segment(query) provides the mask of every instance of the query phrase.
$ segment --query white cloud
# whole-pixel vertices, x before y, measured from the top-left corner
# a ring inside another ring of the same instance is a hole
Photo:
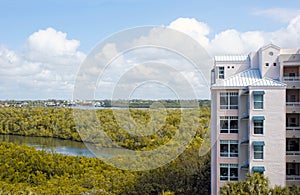
[[[260,32],[251,32],[241,33],[234,29],[229,29],[219,33],[215,35],[213,39],[208,38],[210,30],[207,24],[198,21],[194,18],[180,18],[170,23],[171,24],[167,27],[177,30],[186,34],[190,36],[199,42],[212,56],[218,54],[235,54],[247,52],[256,48],[262,45],[262,41],[260,36]]]
[[[253,12],[254,15],[261,16],[265,16],[276,20],[280,22],[283,22],[287,23],[298,15],[300,14],[300,9],[295,9],[277,8],[272,8],[268,9],[260,10]]]
[[[29,53],[29,57],[33,59],[41,57],[47,57],[66,56],[70,56],[74,55],[78,51],[76,51],[80,43],[76,40],[70,40],[66,39],[67,34],[60,31],[56,31],[56,30],[52,28],[48,28],[45,30],[40,30],[36,32],[29,36],[27,42]],[[40,54],[42,56],[34,55],[36,54]]]
[[[228,30],[221,32],[214,37],[210,42],[210,44],[208,48],[207,46],[208,51],[214,55],[227,54],[243,54],[251,52],[249,51],[254,51],[265,44],[265,39],[263,33],[258,31],[242,32],[238,32],[237,30],[231,29],[232,30]]]
[[[73,88],[78,68],[86,55],[78,50],[80,42],[77,40],[70,40],[64,32],[58,31],[52,28],[43,30],[39,30],[28,37],[25,50],[19,53],[0,46],[0,78],[1,88],[6,90],[0,94],[0,99],[27,98],[72,98]],[[186,62],[174,53],[166,48],[172,48],[180,52],[189,54],[187,57],[199,56],[199,49],[195,50],[193,46],[178,35],[170,33],[159,28],[154,28],[146,34],[141,33],[141,37],[136,37],[131,40],[127,40],[125,36],[123,41],[134,49],[120,55],[123,49],[114,43],[109,43],[103,47],[99,56],[94,56],[105,62],[110,59],[112,60],[105,70],[102,79],[98,84],[99,93],[103,98],[103,94],[109,94],[105,97],[111,97],[111,93],[119,79],[127,76],[126,81],[129,85],[136,84],[144,79],[155,80],[170,81],[170,85],[174,86],[178,79],[186,79],[193,87],[198,97],[208,97],[206,87],[203,83],[202,77],[195,73],[195,68],[190,63]],[[183,32],[199,42],[211,56],[229,54],[248,54],[271,42],[283,48],[299,48],[300,40],[300,15],[296,16],[296,11],[290,14],[286,13],[280,16],[282,20],[290,20],[285,26],[272,32],[267,32],[258,30],[242,32],[235,29],[227,29],[221,32],[215,34],[211,34],[209,25],[192,18],[179,18],[171,22],[167,27]],[[143,98],[147,98],[150,94],[154,97],[159,97],[159,93],[163,94],[163,97],[167,97],[163,88],[158,87],[157,93],[149,88],[156,85],[150,84],[140,88],[148,91],[143,94],[141,90],[138,95],[144,95]],[[160,63],[174,69],[174,74],[169,69],[150,68],[143,65],[150,63]],[[94,73],[99,73],[100,66],[91,66],[86,75],[82,75],[84,80]],[[276,10],[265,10],[256,15],[270,15],[283,10]],[[184,92],[185,86],[178,85],[178,89]],[[150,45],[161,45],[166,47],[157,48]],[[205,73],[206,81],[210,73]],[[148,46],[144,48],[138,47],[143,45]]]
[[[196,21],[194,18],[185,18],[184,20],[180,19],[176,20],[171,23],[170,27],[175,26],[185,26],[184,22],[188,28],[175,28],[178,30],[189,35],[198,41],[211,55],[238,54],[247,54],[253,51],[257,50],[261,47],[269,43],[273,43],[283,48],[295,48],[299,47],[300,41],[300,13],[292,19],[290,19],[288,25],[285,27],[272,32],[258,31],[252,31],[240,32],[234,29],[225,30],[214,35],[213,39],[209,39],[207,32],[205,29],[209,29],[205,23]],[[292,12],[290,16],[294,16],[296,12]],[[203,44],[203,40],[207,40],[208,43]],[[199,24],[201,26],[205,26],[205,28],[199,28]],[[194,31],[186,30],[187,29],[194,29]],[[179,25],[175,24],[178,23]]]
[[[266,34],[270,37],[270,41],[271,41],[278,45],[282,47],[291,48],[299,48],[300,40],[300,15],[290,21],[287,27],[274,32],[268,33]]]
[[[199,41],[203,46],[208,46],[209,42],[209,40],[206,36],[210,33],[210,30],[207,24],[200,22],[193,18],[179,18],[174,21],[170,23],[168,27],[182,32],[187,34]]]
[[[16,76],[14,75],[21,76],[26,76],[30,75],[35,74],[41,70],[38,63],[25,60],[19,55],[15,52],[11,51],[6,48],[2,46],[1,48],[0,46],[0,73],[1,77],[6,76]]]
[[[77,71],[82,61],[85,57],[84,53],[78,51],[78,49],[80,42],[76,40],[71,40],[67,39],[67,34],[51,28],[44,30],[40,30],[30,35],[27,41],[27,46],[23,52],[18,53],[10,50],[4,47],[0,47],[0,82],[4,86],[6,92],[1,94],[0,99],[15,98],[17,99],[38,98],[72,98],[72,90]]]
[[[133,40],[126,40],[132,50],[121,55],[122,60],[118,61],[113,61],[107,69],[102,81],[109,82],[111,90],[103,89],[101,81],[97,88],[102,92],[97,94],[110,94],[114,90],[117,83],[120,82],[122,87],[118,90],[123,90],[125,94],[135,86],[142,82],[163,81],[171,86],[177,85],[177,89],[188,94],[187,82],[184,86],[180,86],[177,79],[179,75],[184,77],[192,87],[198,98],[208,97],[209,89],[199,74],[194,74],[196,69],[175,53],[167,49],[169,48],[181,53],[188,54],[187,58],[196,56],[203,55],[203,52],[191,46],[191,42],[185,42],[186,40],[178,34],[159,28],[154,28]],[[290,48],[299,47],[300,29],[300,15],[291,20],[287,26],[274,32],[252,31],[241,32],[235,29],[228,29],[214,35],[210,35],[210,30],[208,25],[193,18],[179,18],[172,22],[168,25],[169,29],[173,29],[183,32],[198,41],[206,50],[212,56],[216,55],[235,54],[248,54],[253,51],[257,51],[261,47],[271,42],[283,48]],[[120,43],[108,43],[101,51],[101,59],[108,58],[112,59],[121,53],[123,48],[119,48]],[[202,73],[207,82],[209,82],[209,73],[203,71]],[[150,94],[145,92],[144,96],[139,98],[148,98]],[[153,93],[154,97],[163,92],[158,89],[157,94]],[[149,62],[153,64],[150,66],[143,66]],[[148,88],[148,91],[155,91],[155,90]],[[164,69],[165,64],[169,69]],[[155,63],[161,65],[156,67]],[[155,45],[161,46],[163,47],[155,47]],[[212,67],[206,64],[210,69]],[[155,85],[146,85],[149,87]],[[104,87],[109,85],[107,83]],[[174,69],[173,73],[171,69]]]
[[[105,70],[100,82],[99,83],[96,94],[101,96],[98,98],[103,98],[104,94],[106,98],[111,98],[114,91],[115,93],[114,98],[128,97],[128,92],[132,91],[132,96],[136,98],[155,99],[161,95],[161,99],[166,97],[165,87],[158,86],[159,83],[170,87],[167,89],[176,88],[175,92],[183,94],[185,96],[181,98],[195,97],[208,98],[208,91],[205,93],[198,93],[199,90],[203,89],[201,82],[203,83],[204,78],[201,78],[201,75],[194,75],[193,72],[198,69],[188,60],[191,60],[188,55],[197,56],[201,56],[197,47],[193,47],[194,41],[191,42],[190,39],[184,39],[186,36],[173,30],[161,28],[148,29],[148,33],[136,38],[128,47],[131,48],[126,52],[122,53],[122,60],[116,60],[112,54],[110,58],[115,59]],[[102,47],[100,54],[97,56],[102,56],[98,64],[101,63],[101,59],[105,56],[106,48],[111,48],[107,50],[115,52],[108,52],[118,55],[123,51],[117,47],[124,44],[119,42],[115,44],[110,43]],[[140,93],[133,89],[143,84],[142,89],[148,88],[147,89],[144,94]],[[108,86],[106,82],[104,86],[102,81],[107,82],[110,81],[110,90],[107,90]],[[189,87],[193,85],[194,86],[193,90]],[[170,97],[174,98],[169,91]],[[196,94],[189,95],[194,92]],[[156,84],[152,85],[154,81]]]

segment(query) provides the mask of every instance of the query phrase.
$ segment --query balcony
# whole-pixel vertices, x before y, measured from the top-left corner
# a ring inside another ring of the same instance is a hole
[[[290,163],[295,162],[300,162],[300,151],[286,151],[286,162]]]
[[[300,185],[300,175],[287,175],[286,178],[286,186]]]
[[[300,88],[300,76],[285,76],[283,77],[283,81],[286,85],[287,83],[287,88]]]
[[[289,138],[296,137],[300,137],[300,126],[296,125],[298,126],[287,126],[286,129],[286,137]]]
[[[297,184],[297,186],[300,182],[300,163],[296,162],[297,163],[293,162],[287,162],[286,165],[286,182],[287,180],[286,184],[289,186],[295,184]]]
[[[300,138],[287,138],[286,141],[286,158],[287,162],[294,162],[292,161],[300,162]]]
[[[299,113],[300,111],[300,102],[286,102],[286,112],[289,113]]]
[[[284,76],[283,79],[284,82],[289,82],[290,81],[295,82],[296,81],[300,81],[300,76]]]
[[[288,131],[300,131],[300,126],[287,126],[286,129]]]
[[[300,180],[300,175],[287,175],[286,178],[286,180]]]
[[[298,107],[300,106],[300,102],[286,102],[286,104],[287,106]]]
[[[300,155],[300,151],[286,151],[286,155],[291,155],[295,156],[296,155]]]
[[[249,163],[247,162],[243,162],[242,167],[241,165],[241,169],[245,169],[248,170],[249,168]]]
[[[222,157],[238,157],[238,153],[236,152],[222,152],[221,150],[220,155]]]
[[[242,145],[248,145],[249,143],[249,139],[245,139],[247,138],[243,139],[242,139],[240,143]]]

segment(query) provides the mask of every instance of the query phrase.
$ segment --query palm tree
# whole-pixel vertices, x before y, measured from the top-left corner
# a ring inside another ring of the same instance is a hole
[[[240,195],[244,195],[248,194],[255,195],[263,195],[268,194],[270,193],[269,182],[268,178],[264,177],[263,174],[259,173],[255,173],[251,176],[248,172],[246,179],[246,181],[233,182],[229,182],[221,188],[221,194],[228,195],[236,195],[234,194]]]
[[[270,190],[269,186],[269,182],[268,178],[264,177],[265,176],[261,173],[254,173],[252,177],[248,172],[246,182],[246,191],[250,193],[251,194],[259,194],[257,195],[264,194],[268,194]]]

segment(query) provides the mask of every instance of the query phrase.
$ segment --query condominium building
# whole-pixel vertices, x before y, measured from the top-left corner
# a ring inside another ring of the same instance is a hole
[[[211,91],[211,182],[212,194],[220,194],[220,187],[229,181],[237,181],[244,180],[247,173],[261,172],[268,177],[271,185],[289,186],[295,184],[300,186],[300,49],[282,49],[274,44],[269,44],[255,52],[245,55],[216,56],[214,60],[214,67],[212,71]]]

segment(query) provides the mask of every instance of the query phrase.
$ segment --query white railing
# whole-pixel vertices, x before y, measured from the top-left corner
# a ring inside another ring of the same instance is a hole
[[[226,110],[238,109],[238,105],[220,105],[220,109],[228,109]]]
[[[234,152],[222,152],[221,150],[220,155],[222,157],[238,157],[238,153]]]
[[[300,81],[300,76],[285,76],[283,77],[284,81]]]
[[[286,155],[300,155],[300,151],[286,151]]]
[[[286,129],[287,130],[293,131],[300,130],[300,126],[287,126]]]
[[[300,180],[300,175],[287,175],[286,178],[286,180]]]
[[[300,106],[300,102],[286,102],[286,106],[300,107],[298,106]]]

